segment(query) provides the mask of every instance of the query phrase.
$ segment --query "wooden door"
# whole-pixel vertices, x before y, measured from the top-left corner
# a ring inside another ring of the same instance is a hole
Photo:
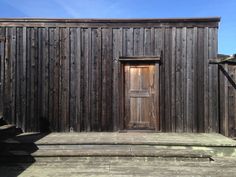
[[[159,130],[159,106],[158,95],[159,91],[158,82],[159,77],[158,76],[158,69],[157,65],[153,64],[126,64],[125,67],[125,129],[148,129]]]

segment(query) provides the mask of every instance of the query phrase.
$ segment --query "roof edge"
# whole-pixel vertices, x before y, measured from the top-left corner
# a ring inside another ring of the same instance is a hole
[[[222,17],[203,17],[199,18],[125,18],[121,19],[115,18],[102,18],[104,19],[96,18],[80,18],[82,19],[76,18],[0,18],[0,23],[3,22],[12,22],[14,23],[21,22],[28,23],[26,22],[43,23],[177,23],[202,22],[220,22],[221,18]]]

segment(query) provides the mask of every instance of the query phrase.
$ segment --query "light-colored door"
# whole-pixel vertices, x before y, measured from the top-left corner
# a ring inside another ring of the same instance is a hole
[[[157,68],[155,64],[126,64],[125,67],[125,129],[151,129],[158,130],[159,119],[158,112],[159,107],[158,100],[158,79]]]

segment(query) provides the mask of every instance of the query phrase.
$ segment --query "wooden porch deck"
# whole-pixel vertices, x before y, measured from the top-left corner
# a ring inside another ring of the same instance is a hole
[[[104,145],[154,145],[177,146],[220,146],[225,146],[236,147],[236,141],[232,139],[226,137],[220,134],[212,133],[195,133],[197,134],[191,133],[140,133],[136,132],[132,133],[104,132],[101,133],[97,132],[91,132],[89,133],[51,133],[46,135],[42,134],[34,133],[23,133],[19,135],[12,139],[7,139],[8,142],[15,141],[27,143],[33,142],[38,145],[57,144],[69,144],[73,145],[74,144],[87,145],[91,144]]]
[[[0,142],[2,147],[6,147],[9,153],[2,153],[3,157],[15,156],[13,159],[25,159],[23,157],[34,161],[46,157],[61,157],[59,158],[71,157],[75,158],[82,157],[125,157],[168,158],[203,159],[211,160],[215,157],[225,156],[236,157],[236,141],[219,134],[211,134],[201,133],[199,134],[187,133],[124,133],[111,132],[99,133],[95,132],[93,133],[52,133],[48,134],[28,133],[23,133],[15,137]]]
[[[0,168],[0,174],[16,176],[111,176],[131,176],[135,175],[140,176],[172,176],[181,175],[192,176],[221,175],[233,176],[235,173],[236,141],[218,134],[200,134],[178,133],[52,133],[48,134],[24,133],[15,137],[0,141],[0,147],[6,149],[0,155],[0,162],[6,162]]]

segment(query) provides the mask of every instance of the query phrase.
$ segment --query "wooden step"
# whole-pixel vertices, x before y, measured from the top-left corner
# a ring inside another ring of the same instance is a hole
[[[115,148],[108,149],[98,148],[100,149],[95,148],[97,149],[91,149],[71,150],[67,150],[69,149],[63,150],[59,150],[55,149],[49,150],[39,150],[31,154],[34,157],[90,157],[94,156],[109,157],[162,157],[166,158],[170,157],[183,158],[211,158],[211,155],[198,151],[177,150],[161,149],[163,150],[150,151],[146,150],[146,151],[135,149],[136,150],[122,149],[113,149]]]
[[[183,156],[185,153],[187,157],[189,154],[192,158],[195,154],[197,157],[201,155],[204,157],[206,156],[209,157],[209,154],[205,151],[200,150],[184,149],[180,147],[175,148],[166,146],[161,146],[139,145],[124,145],[120,144],[112,145],[104,145],[92,144],[88,145],[74,144],[38,144],[26,142],[27,143],[20,142],[10,139],[4,141],[0,142],[0,145],[4,147],[9,151],[26,151],[31,153],[36,152],[35,155],[39,153],[44,152],[45,156],[49,155],[47,154],[52,154],[54,157],[53,153],[55,150],[55,154],[61,155],[59,154],[62,152],[74,152],[78,153],[82,156],[87,154],[88,156],[93,155],[98,155],[103,153],[108,156],[111,155],[111,156],[118,155],[122,156],[125,155],[151,156],[151,155],[156,156],[156,155],[160,156],[162,152],[166,154],[164,156],[170,155],[171,156],[176,156],[178,155]]]
[[[212,159],[210,155],[203,151],[191,150],[175,149],[163,148],[159,148],[151,146],[134,146],[112,145],[114,146],[108,145],[103,146],[97,145],[93,146],[92,145],[88,146],[81,146],[76,148],[66,147],[59,147],[61,148],[56,147],[47,149],[45,147],[31,153],[26,151],[20,150],[12,150],[5,152],[0,153],[0,162],[33,162],[38,159],[48,161],[48,159],[55,160],[66,158],[73,160],[83,157],[112,157],[123,158],[121,157],[130,158],[136,157],[151,158],[165,159],[186,160],[209,161]]]

